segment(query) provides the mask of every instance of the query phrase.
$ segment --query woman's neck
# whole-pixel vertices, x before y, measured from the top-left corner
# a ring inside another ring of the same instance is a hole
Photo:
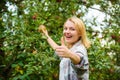
[[[78,41],[74,43],[68,44],[67,42],[66,45],[69,49],[73,47],[72,46],[78,42]]]
[[[66,45],[69,49],[76,43],[71,43],[73,44],[66,44]]]
[[[69,50],[72,46],[73,45],[67,44],[67,48],[68,46]]]

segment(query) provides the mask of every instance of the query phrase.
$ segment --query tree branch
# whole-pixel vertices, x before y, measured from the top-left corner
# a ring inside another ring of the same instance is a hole
[[[112,15],[109,13],[99,9],[93,7],[89,7],[92,9],[97,10],[101,12],[105,13],[111,16],[115,16],[113,15]]]

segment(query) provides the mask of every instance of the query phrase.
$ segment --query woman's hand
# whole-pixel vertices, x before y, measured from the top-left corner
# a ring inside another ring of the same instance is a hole
[[[58,55],[58,56],[68,58],[70,57],[70,53],[71,51],[65,46],[65,42],[63,36],[61,39],[61,46],[57,46],[55,50]]]
[[[62,45],[63,46],[57,46],[55,50],[58,55],[58,56],[66,58],[70,58],[70,52],[71,52],[66,46]]]
[[[44,25],[40,25],[38,29],[38,31],[44,33],[45,36],[48,37],[48,32],[45,26]]]
[[[38,31],[43,33],[47,38],[46,39],[50,46],[55,50],[56,48],[56,46],[58,46],[55,42],[48,34],[48,32],[45,26],[44,25],[40,25],[38,29]]]

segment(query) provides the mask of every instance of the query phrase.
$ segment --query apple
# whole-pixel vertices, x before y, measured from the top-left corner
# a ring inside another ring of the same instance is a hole
[[[46,31],[46,27],[44,25],[40,25],[38,29],[39,32],[45,32]]]
[[[37,17],[34,15],[32,17],[33,20],[36,20]]]

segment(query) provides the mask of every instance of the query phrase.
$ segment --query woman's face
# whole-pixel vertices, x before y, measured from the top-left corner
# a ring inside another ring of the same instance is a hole
[[[64,25],[63,33],[65,41],[67,44],[73,44],[79,40],[80,36],[77,31],[75,27],[74,23],[68,20],[67,20]]]

